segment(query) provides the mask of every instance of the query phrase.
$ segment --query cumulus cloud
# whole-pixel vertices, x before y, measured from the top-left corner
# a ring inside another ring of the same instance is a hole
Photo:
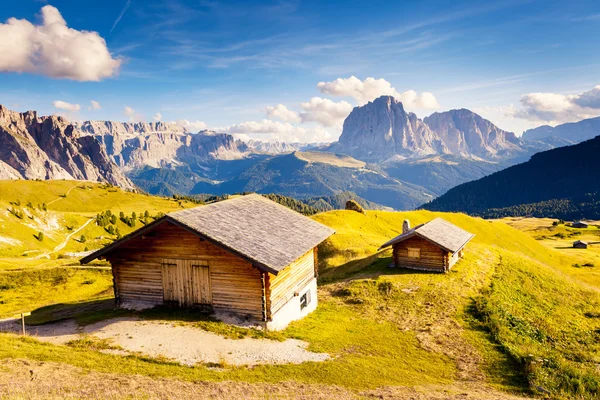
[[[157,112],[153,118],[154,121],[159,122],[160,122],[162,118],[162,114],[158,112]]]
[[[52,102],[53,106],[58,109],[67,111],[71,112],[75,112],[80,111],[81,107],[79,104],[72,104],[61,100],[57,100]]]
[[[351,111],[353,107],[350,103],[343,101],[337,103],[326,98],[314,97],[307,102],[302,103],[301,107],[304,111],[300,113],[300,115],[302,122],[316,122],[324,126],[329,127],[341,124]]]
[[[208,129],[207,124],[202,121],[196,120],[198,121],[191,121],[183,119],[184,120],[179,120],[175,122],[178,125],[184,128],[189,132],[197,132]]]
[[[390,95],[402,102],[405,107],[410,108],[422,108],[431,109],[439,107],[438,101],[432,93],[428,92],[424,92],[420,94],[413,90],[401,92],[392,87],[391,83],[382,78],[376,79],[371,77],[361,80],[354,76],[347,78],[339,78],[330,82],[318,82],[317,87],[322,93],[334,96],[352,97],[361,105],[378,97],[384,95]]]
[[[128,106],[125,106],[123,111],[124,115],[128,117],[129,122],[136,122],[141,121],[145,118],[139,113],[138,113],[132,108]]]
[[[264,119],[260,121],[249,121],[223,128],[217,129],[234,135],[239,138],[260,137],[261,140],[273,141],[273,140],[289,142],[317,142],[328,141],[331,139],[331,135],[328,131],[321,127],[317,127],[313,129],[308,129],[296,126],[289,123]]]
[[[92,100],[90,102],[90,107],[89,105],[88,110],[97,110],[101,109],[101,106],[99,102]]]
[[[584,119],[600,116],[600,84],[592,89],[583,93],[575,94],[539,93],[531,93],[523,95],[520,101],[522,108],[515,111],[515,117],[533,121],[544,122],[550,124],[558,124],[568,122],[578,121]]]
[[[299,123],[301,120],[299,113],[288,109],[285,105],[281,104],[277,104],[276,106],[268,106],[266,109],[266,113],[269,118],[273,118],[278,119],[284,122],[295,122]]]
[[[96,81],[116,75],[121,64],[121,60],[113,58],[108,49],[105,41],[97,32],[79,31],[68,27],[65,21],[57,8],[47,5],[41,9],[41,24],[35,25],[24,19],[9,18],[4,24],[0,23],[0,71],[5,72],[34,73],[56,78],[62,78],[80,81]]]

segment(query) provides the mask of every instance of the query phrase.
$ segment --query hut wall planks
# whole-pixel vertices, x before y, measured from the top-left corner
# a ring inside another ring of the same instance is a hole
[[[394,266],[401,267],[439,271],[444,272],[445,254],[446,252],[436,245],[424,239],[417,237],[413,237],[393,245]],[[415,249],[420,249],[420,258],[413,258],[408,256],[408,248]]]
[[[277,312],[282,307],[302,289],[307,285],[316,277],[315,260],[315,250],[313,249],[306,253],[277,274],[277,276],[269,274],[270,299],[269,303],[270,307],[268,314],[269,317]]]
[[[251,317],[259,320],[263,320],[263,291],[260,271],[249,262],[217,246],[178,226],[165,222],[146,234],[126,242],[107,257],[113,266],[116,290],[120,302],[141,301],[156,303],[163,303],[163,281],[162,270],[163,260],[190,260],[192,265],[208,265],[209,269],[212,306],[215,310],[235,313]]]

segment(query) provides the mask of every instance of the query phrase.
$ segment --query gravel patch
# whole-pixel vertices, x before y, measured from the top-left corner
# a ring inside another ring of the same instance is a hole
[[[163,322],[143,320],[125,317],[103,321],[81,328],[74,321],[70,320],[28,328],[27,332],[39,340],[61,345],[78,338],[83,334],[92,335],[101,339],[108,339],[115,345],[128,352],[139,353],[152,357],[166,358],[187,365],[194,365],[198,363],[208,363],[240,366],[245,365],[249,366],[261,364],[297,364],[305,362],[320,362],[331,358],[327,353],[315,353],[307,350],[308,343],[300,340],[290,339],[283,341],[250,338],[238,339],[230,339],[194,327]],[[0,324],[0,330],[18,332],[19,324],[15,322]]]

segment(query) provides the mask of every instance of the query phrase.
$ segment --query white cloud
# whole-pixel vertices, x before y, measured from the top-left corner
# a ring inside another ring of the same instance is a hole
[[[162,118],[162,114],[158,112],[157,112],[153,118],[154,121],[159,122],[160,122]]]
[[[125,106],[123,111],[124,115],[128,117],[129,122],[138,122],[143,120],[145,118],[139,113],[138,113],[132,108],[128,106]]]
[[[61,100],[57,100],[52,102],[53,106],[58,109],[72,112],[76,112],[80,110],[81,106],[78,104],[72,104]]]
[[[261,140],[274,141],[274,140],[288,142],[322,142],[331,140],[331,134],[325,129],[321,127],[317,127],[313,129],[309,129],[282,122],[266,119],[259,121],[249,121],[223,128],[216,129],[219,131],[232,134],[238,138],[260,138]]]
[[[189,132],[195,132],[193,133],[208,129],[207,124],[202,121],[197,121],[179,120],[174,123],[184,128]]]
[[[92,100],[90,102],[90,106],[88,108],[89,111],[93,110],[97,110],[101,109],[101,106],[99,102]]]
[[[520,101],[523,107],[515,112],[515,117],[533,121],[543,122],[553,125],[568,122],[578,121],[584,119],[600,116],[600,84],[592,89],[583,93],[575,94],[541,93],[531,93],[523,95]]]
[[[301,120],[299,113],[288,109],[285,105],[281,104],[277,104],[276,106],[268,106],[266,109],[266,113],[269,118],[273,118],[278,119],[284,122],[295,122],[299,123]]]
[[[329,127],[343,124],[342,123],[352,110],[353,107],[349,102],[343,101],[337,103],[325,98],[313,97],[307,102],[302,103],[301,107],[304,111],[299,114],[303,123],[310,122],[316,122],[324,126]]]
[[[47,5],[41,9],[42,24],[35,25],[24,19],[9,18],[4,24],[0,23],[0,71],[7,72],[23,72],[40,74],[54,78],[62,78],[83,81],[96,81],[116,75],[121,64],[121,60],[113,58],[108,49],[105,41],[97,32],[81,31],[69,28],[57,8]]]
[[[361,105],[378,97],[384,95],[390,95],[401,101],[406,108],[425,108],[429,109],[438,108],[439,105],[434,95],[429,92],[424,92],[420,94],[413,90],[401,92],[392,87],[391,83],[384,79],[377,79],[369,77],[363,81],[354,76],[347,78],[339,78],[330,82],[318,82],[317,87],[322,93],[335,96],[352,97]]]

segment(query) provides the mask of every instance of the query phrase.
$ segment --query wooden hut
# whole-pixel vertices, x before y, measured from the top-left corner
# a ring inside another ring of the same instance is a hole
[[[588,228],[589,224],[586,223],[582,221],[576,221],[578,222],[574,222],[572,225],[573,228],[579,228],[581,229]]]
[[[463,255],[464,246],[475,236],[470,233],[440,218],[436,218],[431,221],[411,229],[408,220],[404,221],[402,234],[390,240],[381,246],[380,250],[392,245],[393,251],[393,262],[395,267],[438,272],[447,272]]]
[[[262,322],[267,329],[282,329],[291,321],[301,318],[316,308],[317,302],[316,280],[317,274],[317,245],[334,233],[332,229],[259,195],[253,194],[212,204],[170,213],[104,248],[82,259],[83,265],[99,257],[108,260],[112,266],[115,297],[119,304],[127,307],[131,303],[142,303],[142,305],[171,304],[183,307],[202,307],[233,314],[253,322]]]
[[[580,240],[576,240],[578,241],[573,242],[573,248],[586,249],[588,248],[588,243]]]

